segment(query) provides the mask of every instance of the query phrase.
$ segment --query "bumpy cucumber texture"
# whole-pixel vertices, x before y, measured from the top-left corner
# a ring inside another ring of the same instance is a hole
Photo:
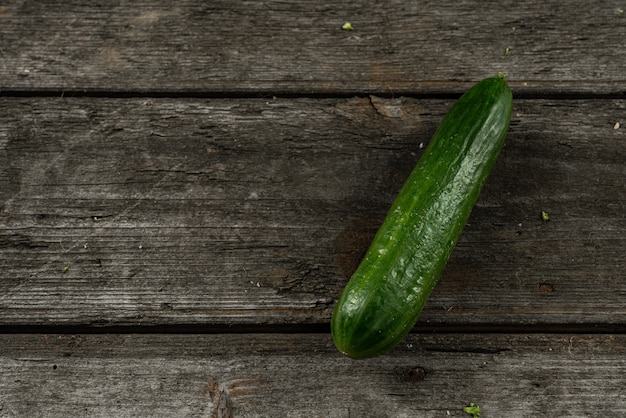
[[[432,290],[440,276],[502,147],[508,129],[512,108],[512,94],[503,76],[484,79],[467,91],[449,110],[394,202],[362,261],[345,288],[334,309],[331,324],[332,337],[338,349],[349,357],[357,359],[373,357],[384,353],[396,346],[410,331],[415,324]]]

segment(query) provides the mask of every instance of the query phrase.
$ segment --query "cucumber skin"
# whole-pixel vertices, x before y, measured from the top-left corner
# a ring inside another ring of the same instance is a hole
[[[380,355],[395,347],[412,329],[441,274],[503,145],[512,112],[512,94],[502,75],[479,82],[467,91],[449,110],[414,169],[396,198],[362,261],[346,286],[334,309],[331,321],[332,337],[338,349],[347,356],[356,359],[368,358]]]

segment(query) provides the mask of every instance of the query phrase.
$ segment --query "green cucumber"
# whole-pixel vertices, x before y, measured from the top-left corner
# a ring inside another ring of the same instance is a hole
[[[449,110],[411,174],[396,198],[362,261],[346,286],[334,309],[331,322],[332,337],[338,349],[351,358],[369,358],[385,353],[397,345],[412,329],[441,274],[503,145],[512,112],[512,94],[502,74],[496,77],[484,79],[467,91]]]

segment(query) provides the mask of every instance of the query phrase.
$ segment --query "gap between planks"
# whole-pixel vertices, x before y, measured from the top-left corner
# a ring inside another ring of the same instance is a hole
[[[243,334],[326,334],[330,333],[330,326],[327,322],[317,324],[235,324],[231,325],[215,324],[208,325],[190,324],[175,324],[144,326],[139,325],[95,326],[75,325],[30,325],[0,326],[0,334],[56,334],[65,335],[88,334],[96,335],[115,334],[171,334],[188,335]],[[472,333],[477,334],[553,334],[557,335],[572,334],[583,334],[587,335],[610,334],[621,335],[626,334],[626,324],[453,324],[440,324],[430,325],[417,323],[409,335],[462,334]]]
[[[338,99],[374,96],[384,98],[391,98],[404,97],[416,99],[439,99],[443,100],[456,99],[475,83],[464,83],[459,85],[439,90],[426,89],[419,91],[395,93],[389,91],[349,92],[332,92],[266,91],[170,90],[76,90],[36,89],[32,90],[8,89],[0,90],[0,97],[33,98],[101,98],[122,99],[145,98],[194,99],[245,99],[268,98],[291,99]],[[609,100],[626,98],[626,91],[607,91],[600,89],[596,91],[575,90],[559,91],[544,90],[540,88],[531,89],[524,87],[525,82],[508,82],[513,92],[514,99],[523,100]]]

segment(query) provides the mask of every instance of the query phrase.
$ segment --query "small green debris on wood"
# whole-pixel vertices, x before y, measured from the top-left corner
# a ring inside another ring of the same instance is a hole
[[[549,214],[545,211],[541,211],[541,217],[542,221],[546,222],[550,220],[550,218]]]
[[[94,216],[93,219],[94,222],[98,222],[102,220],[102,218],[100,217]]]
[[[482,412],[479,406],[476,404],[472,402],[469,406],[463,408],[463,411],[468,414],[473,416],[475,418],[481,417],[480,416]]]
[[[63,273],[65,273],[69,270],[70,266],[70,264],[68,264],[64,266],[62,270]]]
[[[509,56],[510,52],[510,48],[508,47],[505,48],[505,52],[504,54],[505,56]]]
[[[353,29],[353,28],[350,22],[345,22],[342,27],[342,29],[348,31],[352,31]]]

